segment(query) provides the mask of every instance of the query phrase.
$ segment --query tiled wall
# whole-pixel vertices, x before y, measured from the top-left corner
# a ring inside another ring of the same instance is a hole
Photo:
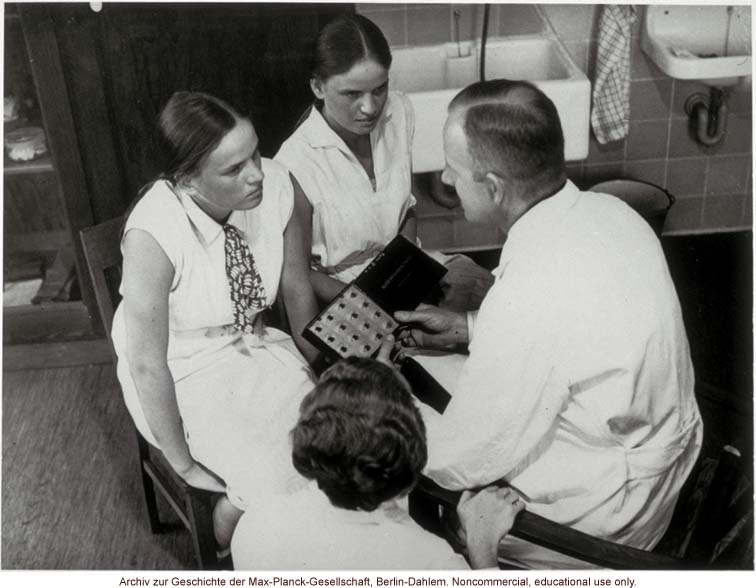
[[[569,163],[569,176],[583,189],[606,179],[625,178],[649,181],[666,188],[678,198],[669,215],[664,229],[666,234],[748,228],[752,226],[752,132],[751,92],[733,92],[729,99],[730,113],[726,138],[715,147],[703,147],[690,137],[683,103],[693,92],[709,92],[703,84],[673,80],[660,71],[641,51],[639,38],[644,8],[638,4],[631,49],[631,118],[627,139],[602,146],[591,136],[589,155],[585,161]],[[428,4],[363,4],[356,8],[379,25],[393,46],[419,45],[454,40],[458,28],[461,40],[479,37],[483,11],[482,5]],[[592,81],[594,76],[601,5],[544,4],[542,10],[576,62]],[[477,242],[491,238],[484,230],[472,231],[460,221],[460,211],[449,211],[431,204],[418,212],[427,216],[421,223],[421,235],[445,248],[447,236],[462,249],[471,240]],[[544,26],[532,4],[494,4],[491,9],[489,36],[539,32]]]
[[[392,47],[410,46],[444,42],[457,40],[456,30],[461,41],[480,37],[483,14],[483,4],[429,4],[359,3],[356,10],[365,15],[378,25],[384,33]],[[489,36],[495,36],[541,32],[544,27],[543,22],[531,4],[509,4],[507,5],[492,5],[489,18]]]
[[[730,111],[727,134],[721,143],[713,147],[703,147],[689,135],[689,121],[684,109],[685,100],[696,91],[708,94],[708,88],[702,84],[671,79],[655,66],[640,48],[639,40],[644,7],[638,6],[631,47],[630,129],[626,140],[601,146],[591,137],[589,157],[579,165],[570,165],[570,173],[577,183],[586,187],[602,180],[619,176],[648,181],[664,186],[678,198],[671,210],[665,226],[666,233],[729,229],[751,227],[752,209],[752,153],[751,92],[733,92],[729,99]],[[597,38],[601,7],[593,5],[545,5],[544,10],[553,27],[575,59],[592,80],[595,68]]]

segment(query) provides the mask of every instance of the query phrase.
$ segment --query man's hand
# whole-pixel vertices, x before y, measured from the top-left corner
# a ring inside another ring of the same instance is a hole
[[[515,491],[508,487],[489,486],[476,493],[469,491],[464,492],[457,507],[457,511],[472,567],[476,569],[497,566],[499,542],[510,530],[518,513],[526,507]]]
[[[467,327],[467,319],[465,314],[443,309],[429,305],[421,304],[416,311],[398,311],[393,315],[398,322],[406,324],[407,328],[401,328],[398,334],[398,339],[403,347],[418,347],[428,349],[450,349],[469,343],[469,337]]]

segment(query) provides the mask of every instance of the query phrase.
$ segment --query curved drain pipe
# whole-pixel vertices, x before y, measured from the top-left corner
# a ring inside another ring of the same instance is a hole
[[[694,135],[697,141],[706,146],[712,146],[718,144],[726,134],[728,109],[727,104],[727,94],[723,89],[712,86],[708,99],[703,93],[695,93],[688,98],[685,104],[686,113],[690,116],[693,127],[695,131]]]

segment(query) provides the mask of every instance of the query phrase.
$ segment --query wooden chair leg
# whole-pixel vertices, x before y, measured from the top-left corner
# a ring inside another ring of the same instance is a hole
[[[139,432],[135,430],[137,438],[141,476],[144,496],[150,529],[153,534],[157,534],[163,532],[163,526],[160,520],[156,494],[154,484],[152,478],[148,475],[144,465],[150,458],[149,451],[149,444]]]
[[[186,493],[186,509],[191,528],[192,539],[199,569],[206,570],[220,570],[216,549],[216,544],[213,526],[213,516],[212,493],[194,489]]]

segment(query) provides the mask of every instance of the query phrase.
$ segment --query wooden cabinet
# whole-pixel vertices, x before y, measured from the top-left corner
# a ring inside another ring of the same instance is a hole
[[[35,9],[22,5],[5,5],[5,95],[17,108],[6,108],[5,135],[21,128],[38,127],[44,130],[47,152],[27,161],[14,161],[4,152],[3,203],[4,280],[3,345],[12,345],[92,339],[96,337],[97,325],[91,322],[89,308],[93,309],[91,288],[84,269],[78,237],[78,230],[93,223],[76,142],[76,135],[67,101],[55,37]]]

